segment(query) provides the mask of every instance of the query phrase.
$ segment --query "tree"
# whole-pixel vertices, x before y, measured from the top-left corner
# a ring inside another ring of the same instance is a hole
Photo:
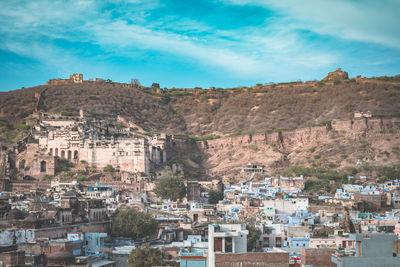
[[[112,234],[115,236],[125,237],[134,239],[152,236],[156,234],[158,229],[158,225],[157,221],[152,218],[151,215],[141,212],[140,212],[133,208],[129,207],[121,207],[116,210],[114,219],[112,223]]]
[[[113,172],[114,170],[114,168],[110,165],[106,165],[103,169],[104,172]]]
[[[251,251],[255,250],[257,246],[257,242],[259,239],[261,235],[261,230],[257,227],[255,226],[254,222],[249,222],[249,220],[246,224],[246,228],[249,232],[247,239],[247,251]]]
[[[159,266],[163,265],[162,254],[159,249],[149,247],[147,244],[146,246],[141,248],[137,248],[131,252],[128,261],[129,262],[131,267],[144,267]]]
[[[155,194],[159,197],[163,199],[169,199],[175,201],[178,199],[182,199],[185,196],[186,192],[186,188],[182,179],[175,177],[171,176],[173,177],[169,177],[161,179],[156,186],[154,190]]]
[[[152,87],[155,88],[160,88],[160,87],[159,83],[152,83]]]
[[[222,192],[214,190],[212,190],[208,192],[208,203],[211,204],[217,204],[219,201],[224,199],[224,196]]]

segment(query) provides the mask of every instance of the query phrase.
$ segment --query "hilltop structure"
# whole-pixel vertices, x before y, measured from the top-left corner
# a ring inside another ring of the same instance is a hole
[[[348,72],[345,72],[340,69],[342,68],[338,68],[338,69],[332,72],[327,73],[329,74],[321,81],[328,81],[343,80],[347,80],[348,78]]]
[[[26,144],[26,151],[22,148],[18,157],[19,161],[17,164],[23,160],[30,168],[24,172],[28,175],[39,177],[45,175],[54,175],[57,168],[57,158],[64,158],[75,164],[84,163],[93,168],[102,169],[109,165],[118,170],[125,172],[150,174],[154,167],[167,161],[166,143],[169,138],[164,134],[151,137],[135,132],[131,127],[125,127],[120,123],[107,121],[80,111],[80,117],[55,117],[44,114],[39,122],[35,127],[32,133],[32,140]]]

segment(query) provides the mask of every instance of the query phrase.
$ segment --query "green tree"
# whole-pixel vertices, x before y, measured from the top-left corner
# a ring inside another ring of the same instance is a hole
[[[112,223],[112,232],[113,236],[125,237],[134,239],[153,236],[157,233],[158,227],[157,221],[152,218],[151,215],[138,211],[136,209],[129,207],[121,207],[116,210],[113,222]]]
[[[57,172],[65,171],[69,171],[73,166],[73,164],[69,161],[66,159],[62,157],[63,158],[58,158],[57,167]]]
[[[131,267],[144,267],[159,266],[163,265],[162,254],[159,249],[149,247],[147,244],[146,246],[141,248],[137,248],[131,252],[128,261]]]
[[[177,199],[181,199],[185,196],[186,192],[186,188],[182,179],[177,177],[168,177],[160,180],[157,184],[155,190],[154,188],[154,193],[159,197],[163,199],[169,199],[173,201],[176,201]]]
[[[114,168],[110,165],[106,165],[103,169],[104,172],[113,172],[114,170]]]
[[[208,203],[211,204],[217,204],[219,201],[224,199],[224,196],[222,192],[214,190],[212,190],[208,192]]]
[[[247,251],[252,251],[256,249],[257,245],[257,243],[261,235],[261,230],[257,227],[255,225],[254,221],[247,221],[246,224],[246,228],[249,232],[248,236],[247,237]]]

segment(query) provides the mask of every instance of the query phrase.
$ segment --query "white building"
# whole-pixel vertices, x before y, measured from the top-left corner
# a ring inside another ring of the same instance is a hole
[[[215,253],[247,253],[247,239],[248,231],[245,224],[209,224],[208,233],[208,267],[215,267]]]

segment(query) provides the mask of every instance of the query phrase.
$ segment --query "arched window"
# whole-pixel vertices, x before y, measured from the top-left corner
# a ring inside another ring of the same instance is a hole
[[[72,156],[72,154],[71,150],[68,150],[68,160],[71,160]]]
[[[78,159],[78,152],[76,149],[74,152],[74,159]]]
[[[49,154],[52,155],[53,155],[53,149],[51,147],[49,150]]]
[[[55,148],[55,156],[58,156],[58,148]]]
[[[65,151],[63,149],[61,152],[61,157],[64,158],[65,158]]]

